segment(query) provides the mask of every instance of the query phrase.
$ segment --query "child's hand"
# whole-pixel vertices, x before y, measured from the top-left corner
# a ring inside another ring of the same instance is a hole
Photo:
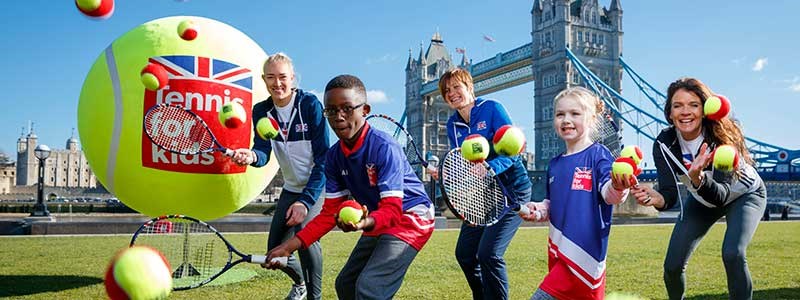
[[[526,215],[520,214],[520,216],[523,220],[533,222],[543,222],[549,220],[549,200],[545,199],[544,201],[540,202],[529,202],[524,205],[530,210],[530,214]]]
[[[275,260],[275,258],[283,257],[287,257],[302,246],[300,239],[295,236],[283,243],[267,252],[266,255],[267,256],[266,263],[260,265],[264,268],[273,269],[277,269],[285,267],[279,260]]]
[[[434,180],[438,180],[439,178],[439,174],[438,169],[429,165],[426,169],[427,171]]]
[[[372,228],[374,224],[374,220],[370,217],[368,217],[368,210],[366,205],[362,205],[362,212],[363,210],[362,218],[357,223],[349,222],[342,222],[337,213],[334,216],[336,220],[338,226],[341,230],[345,232],[349,232]]]
[[[617,190],[621,191],[638,185],[638,181],[637,177],[633,175],[623,174],[614,174],[612,171],[612,187]]]

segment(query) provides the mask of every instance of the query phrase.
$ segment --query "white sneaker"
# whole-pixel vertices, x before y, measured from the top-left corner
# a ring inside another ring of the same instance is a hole
[[[306,298],[307,292],[306,286],[303,284],[299,285],[297,284],[293,284],[291,289],[289,293],[285,299],[288,300],[302,300]]]

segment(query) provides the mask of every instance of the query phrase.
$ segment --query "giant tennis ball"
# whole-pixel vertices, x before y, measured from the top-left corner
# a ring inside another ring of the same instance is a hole
[[[338,217],[341,222],[346,223],[351,223],[355,224],[359,222],[363,216],[363,212],[362,207],[357,201],[353,200],[348,200],[341,203],[339,207]]]
[[[274,139],[278,134],[279,126],[276,120],[270,117],[264,117],[259,120],[256,124],[256,132],[261,139],[267,140]]]
[[[479,134],[470,135],[462,142],[461,149],[462,156],[469,161],[478,163],[484,161],[488,157],[490,149],[488,142],[484,137]]]
[[[114,0],[76,0],[75,3],[80,12],[89,17],[101,19],[106,19],[110,17],[113,13],[114,9]]]
[[[715,95],[705,100],[704,107],[704,115],[709,119],[717,121],[727,116],[730,111],[730,103],[727,98],[721,95]]]
[[[86,76],[78,105],[78,127],[84,152],[97,179],[108,190],[128,206],[146,215],[184,214],[204,220],[219,218],[239,209],[255,198],[271,180],[278,168],[274,159],[264,168],[241,167],[217,151],[195,155],[180,155],[165,151],[153,144],[143,132],[143,114],[155,104],[181,105],[201,117],[222,145],[228,148],[250,148],[252,140],[251,109],[255,101],[269,96],[263,84],[255,84],[267,55],[254,41],[233,27],[217,21],[200,17],[168,17],[145,23],[124,34],[103,50]],[[144,88],[140,80],[139,72],[146,63],[161,65],[169,72],[169,84],[162,89],[153,92]],[[227,129],[218,120],[218,114],[223,105],[232,101],[241,103],[249,120],[239,128]],[[204,30],[193,42],[184,41],[174,32],[180,21],[190,18]],[[176,121],[165,118],[158,128],[168,135],[190,134],[175,128],[181,128]]]
[[[640,148],[636,145],[628,145],[623,148],[620,152],[619,158],[620,157],[627,157],[631,158],[634,162],[637,167],[640,164],[643,159],[643,153]]]
[[[504,125],[497,130],[494,135],[493,140],[494,149],[499,155],[512,156],[518,155],[523,150],[525,143],[525,137],[523,132],[517,127],[510,125]]]
[[[111,300],[144,299],[166,299],[172,289],[172,278],[171,269],[167,260],[162,254],[153,248],[142,246],[135,246],[120,251],[112,260],[107,269],[105,276],[105,285],[108,296]]]
[[[228,128],[238,128],[247,121],[247,113],[245,109],[238,102],[232,101],[224,105],[223,105],[221,110],[219,114],[219,119],[220,123],[224,126]]]
[[[726,171],[732,171],[738,168],[739,158],[736,148],[731,145],[722,145],[717,147],[712,154],[713,160],[712,160],[714,168],[719,170]]]

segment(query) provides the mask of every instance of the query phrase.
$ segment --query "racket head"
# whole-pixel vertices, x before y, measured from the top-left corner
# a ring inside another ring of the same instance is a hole
[[[366,119],[370,126],[370,127],[384,132],[392,136],[404,150],[407,160],[412,166],[414,165],[421,164],[426,167],[429,165],[423,157],[413,138],[399,122],[389,116],[381,114],[373,114],[366,117]]]
[[[456,148],[449,151],[444,157],[439,166],[439,179],[446,205],[456,216],[469,225],[476,226],[489,226],[498,222],[500,218],[513,209],[509,204],[510,199],[505,195],[503,186],[497,178],[495,172],[486,162],[476,163],[471,162],[462,156],[460,148]]]
[[[622,135],[619,127],[613,117],[609,114],[607,109],[605,109],[596,115],[597,124],[596,125],[596,130],[591,132],[591,140],[605,146],[611,152],[614,157],[618,157],[622,149]]]
[[[187,216],[179,215],[167,215],[151,219],[144,223],[134,234],[129,245],[145,245],[156,249],[162,253],[169,263],[173,279],[173,290],[184,290],[199,287],[211,281],[241,261],[232,262],[234,253],[239,254],[216,229],[204,222]]]
[[[203,119],[193,112],[180,106],[176,106],[161,104],[157,104],[149,109],[144,117],[143,123],[144,131],[153,144],[167,151],[179,154],[188,155],[194,155],[219,150],[225,152],[224,148],[220,146],[215,137]]]

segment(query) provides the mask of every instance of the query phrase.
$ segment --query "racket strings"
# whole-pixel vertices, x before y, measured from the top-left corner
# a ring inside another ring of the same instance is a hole
[[[592,141],[602,144],[608,148],[615,157],[619,155],[622,147],[622,138],[618,127],[611,116],[604,112],[597,115],[598,121],[596,130],[592,132]]]
[[[213,147],[213,140],[210,130],[205,126],[204,122],[195,115],[182,108],[173,106],[158,106],[147,113],[144,120],[146,133],[154,144],[170,151],[187,154],[194,154]]]
[[[504,211],[506,200],[501,188],[483,164],[475,164],[462,157],[459,152],[455,151],[447,155],[442,163],[442,184],[450,204],[455,211],[469,224],[486,225],[496,222]]]
[[[167,218],[149,224],[140,232],[135,241],[136,245],[143,245],[152,247],[159,250],[169,263],[172,270],[173,282],[173,288],[179,288],[194,287],[206,281],[224,268],[231,258],[224,243],[210,228],[203,224],[180,218]]]
[[[376,115],[368,119],[370,127],[389,134],[403,149],[408,161],[413,164],[421,162],[417,154],[416,146],[413,141],[402,128],[392,121],[384,117]]]

